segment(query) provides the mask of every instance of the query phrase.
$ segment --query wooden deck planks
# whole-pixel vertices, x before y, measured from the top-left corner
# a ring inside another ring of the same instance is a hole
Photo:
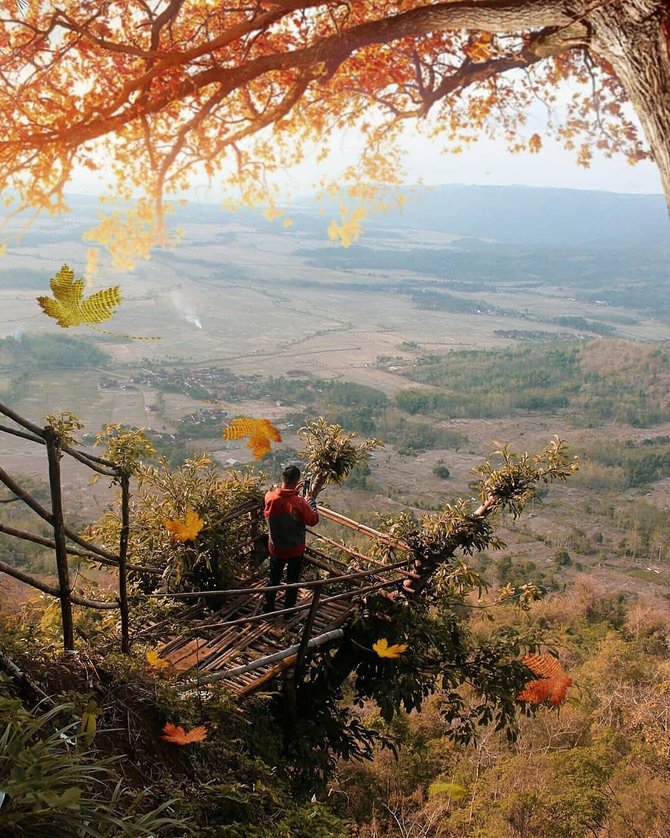
[[[177,671],[219,672],[243,665],[286,648],[299,640],[307,611],[298,612],[286,622],[279,616],[251,624],[207,629],[208,625],[257,615],[264,601],[260,595],[236,595],[215,611],[208,611],[204,602],[185,610],[192,627],[186,633],[179,637],[168,636],[157,650],[160,657],[167,660]],[[286,667],[292,665],[293,658],[279,664],[271,663],[251,672],[238,675],[220,682],[235,693],[246,695],[268,683]],[[336,601],[319,604],[312,630],[313,635],[321,634],[341,626],[356,607],[347,597]],[[310,562],[309,550],[306,561],[333,576],[342,575],[341,562],[327,563],[328,556],[314,550],[316,562]],[[259,575],[240,584],[245,587],[264,587],[267,577]],[[307,590],[300,590],[297,603],[309,603],[313,594]],[[352,586],[351,595],[356,596],[357,584]],[[372,578],[372,584],[379,579]]]

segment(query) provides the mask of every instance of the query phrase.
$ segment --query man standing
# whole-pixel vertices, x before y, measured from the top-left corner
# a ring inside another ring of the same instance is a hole
[[[315,526],[319,520],[315,499],[308,495],[304,498],[299,494],[300,482],[300,470],[292,464],[283,470],[281,486],[268,491],[265,496],[264,516],[268,522],[269,537],[270,571],[269,586],[280,585],[285,565],[287,569],[287,583],[298,582],[302,566],[306,535],[306,526]],[[288,608],[296,605],[298,588],[286,590],[283,607]],[[263,612],[268,613],[274,611],[276,592],[267,592]]]

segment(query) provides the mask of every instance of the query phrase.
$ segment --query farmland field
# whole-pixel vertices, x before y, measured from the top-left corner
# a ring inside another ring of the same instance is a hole
[[[598,569],[608,555],[617,554],[617,578],[626,586],[659,586],[629,572],[630,561],[644,561],[644,548],[626,546],[626,529],[635,524],[623,512],[641,502],[662,510],[670,507],[670,480],[657,467],[646,482],[630,484],[623,467],[590,458],[597,441],[640,447],[670,437],[670,413],[641,402],[638,419],[622,421],[603,407],[608,398],[644,399],[627,386],[649,380],[649,393],[664,393],[665,367],[653,354],[670,340],[667,283],[663,285],[668,241],[659,239],[640,262],[640,248],[610,245],[592,249],[566,244],[563,262],[552,249],[469,238],[408,222],[373,221],[358,244],[346,250],[326,240],[326,222],[304,209],[288,231],[247,213],[238,218],[210,208],[182,219],[183,239],[174,251],[159,251],[131,272],[115,272],[104,260],[93,289],[119,284],[124,301],[109,326],[115,337],[84,329],[70,330],[106,354],[105,366],[24,367],[16,350],[24,336],[65,334],[39,310],[35,300],[64,261],[83,274],[87,248],[81,239],[87,210],[76,206],[68,223],[40,222],[3,259],[0,274],[0,339],[15,339],[13,361],[0,355],[0,389],[16,410],[36,422],[65,409],[79,416],[92,436],[107,422],[120,422],[172,436],[182,428],[179,420],[215,406],[231,415],[265,416],[281,426],[284,440],[278,451],[296,452],[302,446],[295,433],[302,419],[335,415],[386,438],[386,448],[373,459],[365,485],[326,490],[323,500],[344,511],[373,519],[376,511],[435,509],[455,495],[471,495],[472,468],[488,457],[495,439],[519,450],[536,450],[556,434],[567,439],[575,452],[586,456],[581,474],[569,487],[558,487],[521,522],[508,522],[503,533],[514,559],[549,566],[558,545],[575,544],[584,565],[611,578],[615,571]],[[578,363],[563,407],[507,408],[509,381],[495,379],[495,354],[534,348],[541,370],[543,346],[571,346]],[[492,396],[473,413],[464,394],[460,413],[450,409],[450,396],[442,396],[443,408],[407,413],[397,394],[417,391],[441,397],[454,359],[469,367],[464,351],[491,351],[472,362]],[[114,496],[103,480],[91,488],[81,469],[65,465],[66,500],[87,520],[95,516]],[[7,470],[35,479],[45,479],[44,451],[0,434],[0,461]],[[228,459],[248,464],[252,459],[244,441],[224,443],[216,430],[179,438],[181,455],[205,449],[224,467]],[[189,375],[200,382],[208,370],[223,371],[242,382],[236,389],[219,388],[212,399],[188,384]],[[327,388],[336,383],[362,385],[383,407],[337,401]],[[665,531],[658,530],[649,538],[664,545],[655,558],[665,558]],[[599,401],[589,400],[595,376],[601,376]],[[623,363],[621,384],[605,384]],[[158,370],[170,380],[157,386],[150,376]],[[264,465],[269,480],[276,476],[276,460]],[[134,340],[124,336],[161,337],[156,341]]]

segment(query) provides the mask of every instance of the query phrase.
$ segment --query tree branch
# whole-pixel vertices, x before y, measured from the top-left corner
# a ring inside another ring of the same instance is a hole
[[[60,593],[59,589],[55,587],[0,561],[0,573],[4,573],[16,579],[56,598],[60,598]],[[96,601],[92,600],[73,594],[70,597],[72,603],[98,609],[115,609],[119,607],[118,602]]]
[[[23,137],[20,142],[39,146],[57,142],[76,147],[88,141],[119,130],[142,115],[159,113],[170,103],[187,99],[209,85],[219,84],[224,97],[240,87],[268,73],[312,67],[321,64],[338,68],[350,55],[363,47],[390,42],[403,38],[416,38],[438,31],[466,29],[496,33],[505,33],[543,29],[531,42],[540,45],[549,36],[555,37],[557,29],[574,24],[575,18],[554,0],[488,0],[484,2],[466,0],[425,6],[389,17],[358,24],[301,49],[267,54],[234,68],[215,66],[188,77],[173,88],[150,100],[133,103],[118,113],[132,92],[143,86],[167,69],[220,49],[250,31],[269,26],[286,13],[285,9],[276,10],[247,23],[232,27],[216,39],[186,52],[172,54],[156,64],[140,78],[128,82],[119,95],[96,119]],[[15,145],[19,140],[0,143],[0,149]],[[554,43],[547,54],[554,54],[558,48]]]

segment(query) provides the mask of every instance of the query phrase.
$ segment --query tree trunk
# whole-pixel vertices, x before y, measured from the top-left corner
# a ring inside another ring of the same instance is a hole
[[[670,212],[670,2],[666,0],[626,0],[606,5],[590,15],[588,21],[591,26],[591,50],[611,64],[624,87],[640,121],[661,176],[664,191]]]

